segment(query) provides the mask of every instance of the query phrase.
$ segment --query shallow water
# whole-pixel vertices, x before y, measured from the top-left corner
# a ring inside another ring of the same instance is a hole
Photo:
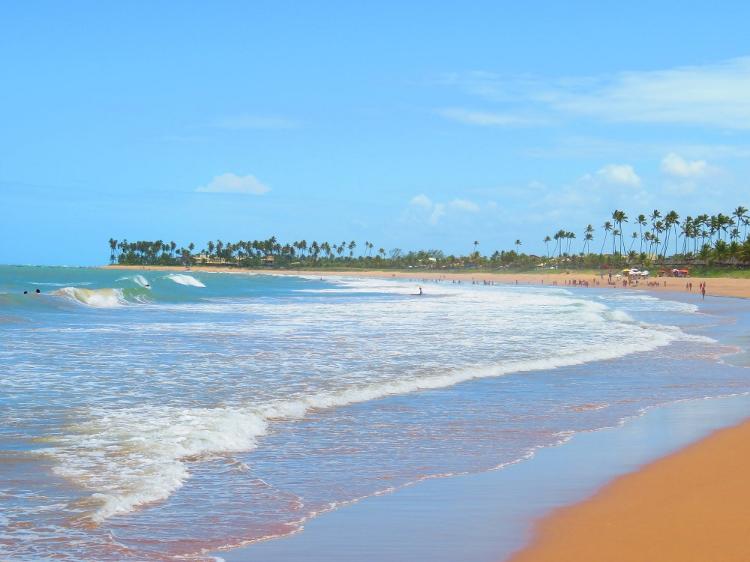
[[[0,272],[0,400],[2,423],[0,434],[0,498],[3,502],[0,556],[28,560],[54,554],[71,559],[171,559],[179,555],[197,559],[210,550],[292,532],[307,518],[345,503],[438,475],[478,472],[523,459],[539,448],[566,440],[576,432],[612,425],[646,407],[682,399],[746,392],[750,387],[747,370],[723,363],[719,357],[730,349],[712,338],[726,339],[727,317],[699,310],[697,303],[656,298],[642,293],[429,283],[419,298],[415,282],[160,272],[129,273],[88,269],[1,267]],[[38,287],[43,294],[21,294]]]

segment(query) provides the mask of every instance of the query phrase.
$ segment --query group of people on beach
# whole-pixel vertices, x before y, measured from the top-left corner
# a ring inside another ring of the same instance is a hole
[[[704,282],[700,282],[699,285],[699,291],[703,299],[705,299],[706,291],[706,283]],[[686,291],[692,292],[693,288],[693,284],[691,280],[686,283]]]
[[[624,288],[639,286],[640,282],[638,278],[620,278],[609,273],[606,284],[614,288],[620,285]],[[586,288],[600,286],[604,279],[603,272],[598,280],[595,276],[591,281],[583,279],[569,279],[565,280],[565,285]],[[667,288],[668,284],[666,279],[655,279],[646,281],[646,287],[660,287]],[[483,279],[479,280],[472,278],[471,281],[472,285],[495,286],[496,282],[492,280]],[[432,282],[439,283],[443,281],[447,281],[447,277],[444,276],[440,278],[425,278],[421,279],[422,283]],[[699,285],[699,291],[704,300],[706,293],[706,283],[702,281]],[[693,281],[688,281],[685,286],[685,290],[693,292]],[[452,279],[451,284],[461,284],[461,279]],[[558,280],[552,280],[551,286],[558,286]],[[424,295],[421,285],[418,289],[418,295]],[[542,279],[539,281],[543,286],[546,280]],[[513,284],[518,285],[518,280],[515,280]]]

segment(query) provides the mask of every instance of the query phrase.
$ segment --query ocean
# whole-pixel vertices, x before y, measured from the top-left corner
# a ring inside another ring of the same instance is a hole
[[[294,533],[313,517],[367,497],[392,492],[426,479],[501,469],[529,458],[541,448],[564,443],[577,433],[610,427],[654,407],[688,399],[742,394],[750,391],[748,371],[729,360],[742,346],[732,339],[733,317],[701,304],[695,296],[656,296],[634,291],[332,277],[1,266],[0,283],[0,559],[210,560],[210,552]]]

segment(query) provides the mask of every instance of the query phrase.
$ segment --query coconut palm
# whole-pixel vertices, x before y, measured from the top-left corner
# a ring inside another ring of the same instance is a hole
[[[110,253],[110,263],[114,264],[115,260],[115,255],[117,247],[117,243],[118,243],[116,239],[111,238],[109,239]]]
[[[644,239],[643,238],[643,228],[647,223],[646,216],[643,214],[639,214],[636,219],[639,226],[640,244],[639,249],[639,253],[642,253],[642,248]]]
[[[631,244],[628,251],[629,254],[632,253],[634,244],[637,239],[639,239],[639,235],[637,232],[633,232],[631,236]]]
[[[603,228],[605,233],[600,253],[601,256],[603,254],[603,250],[606,243],[608,233],[612,230],[612,225],[613,224],[608,221],[606,221],[603,226]]]
[[[584,232],[584,244],[583,248],[582,253],[590,253],[590,244],[593,240],[593,236],[594,230],[593,226],[590,223],[586,228]]]
[[[747,240],[747,228],[749,220],[748,215],[748,209],[742,206],[738,206],[732,213],[736,220],[737,229],[741,226],[745,227],[744,228],[744,234],[743,238]]]
[[[624,247],[622,237],[622,224],[627,221],[627,216],[624,211],[619,210],[615,210],[612,214],[612,219],[614,223],[618,228],[618,233],[620,236],[620,255],[624,254]],[[613,255],[614,253],[614,243],[616,240],[613,243]]]

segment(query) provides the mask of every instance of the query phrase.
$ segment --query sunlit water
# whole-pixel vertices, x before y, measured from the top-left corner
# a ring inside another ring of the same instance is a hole
[[[44,558],[115,560],[200,559],[209,551],[293,532],[309,517],[360,498],[396,489],[425,478],[492,469],[527,458],[537,448],[561,442],[573,433],[611,425],[650,406],[682,399],[746,392],[750,387],[747,371],[722,364],[718,357],[730,350],[709,337],[723,321],[691,304],[630,292],[429,283],[420,297],[415,282],[167,272],[131,272],[65,268],[1,267],[0,280],[0,557],[19,560]]]

